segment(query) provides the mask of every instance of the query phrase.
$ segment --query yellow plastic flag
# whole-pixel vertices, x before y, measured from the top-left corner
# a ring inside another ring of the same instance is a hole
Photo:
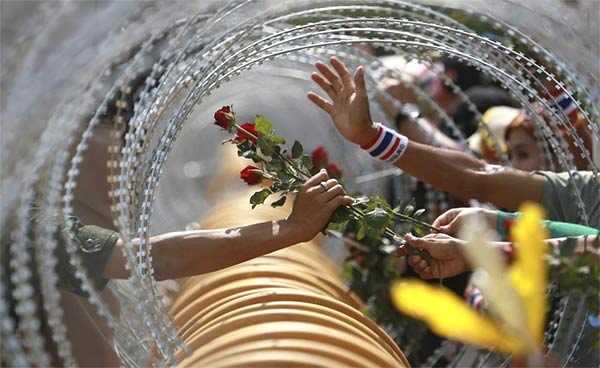
[[[521,208],[522,215],[515,225],[511,227],[511,235],[515,244],[515,259],[509,271],[510,283],[521,299],[525,309],[528,330],[537,345],[542,344],[546,310],[547,265],[543,255],[547,252],[547,246],[543,239],[548,239],[548,233],[541,223],[544,218],[544,211],[539,205],[532,203],[525,203]]]
[[[474,311],[462,300],[454,294],[438,287],[434,287],[417,280],[404,280],[394,283],[391,290],[393,303],[399,310],[408,315],[425,321],[435,333],[446,337],[471,344],[499,350],[507,353],[518,354],[523,352],[524,347],[519,339],[505,332],[491,320]]]

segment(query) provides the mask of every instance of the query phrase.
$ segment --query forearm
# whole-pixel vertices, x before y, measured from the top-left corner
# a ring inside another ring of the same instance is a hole
[[[409,141],[406,149],[401,156],[393,164],[408,174],[441,190],[446,191],[461,199],[467,200],[473,198],[483,202],[489,202],[499,207],[514,211],[525,201],[541,202],[544,178],[538,175],[496,165],[490,165],[463,152],[424,145],[413,141]],[[360,138],[352,141],[364,147],[377,142],[378,125],[369,124],[362,131]]]
[[[476,198],[481,192],[481,188],[480,181],[478,176],[485,171],[485,163],[469,156],[461,152],[451,150],[432,147],[412,141],[410,141],[404,155],[393,164],[405,172],[439,189],[449,192],[457,197],[465,199]]]
[[[298,232],[294,230],[286,220],[278,220],[242,227],[227,229],[201,230],[174,232],[156,236],[151,238],[154,275],[157,280],[178,278],[201,274],[219,270],[303,241]],[[104,273],[105,278],[127,278],[129,273],[125,269],[125,260],[122,253],[123,242],[119,239]]]
[[[404,155],[393,164],[407,173],[441,190],[446,191],[459,198],[467,200],[473,198],[485,202],[489,202],[499,207],[515,210],[526,200],[541,202],[543,178],[538,176],[512,169],[489,165],[463,152],[433,147],[410,141]]]

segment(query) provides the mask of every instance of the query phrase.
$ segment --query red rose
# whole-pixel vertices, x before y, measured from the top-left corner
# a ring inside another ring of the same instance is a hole
[[[510,241],[512,241],[511,230],[512,227],[516,221],[516,218],[510,217],[503,219],[503,223],[502,225],[507,235],[507,239]]]
[[[222,108],[216,111],[214,115],[214,119],[216,120],[214,124],[218,125],[224,129],[229,130],[234,120],[234,114],[230,107],[231,106],[223,106]]]
[[[515,218],[509,217],[508,217],[503,220],[503,226],[506,231],[509,232],[512,226],[515,222]]]
[[[334,178],[339,180],[342,176],[342,172],[340,168],[337,164],[333,163],[329,163],[326,168],[326,169],[328,173],[329,177]]]
[[[251,165],[247,165],[240,173],[240,178],[245,181],[248,185],[254,185],[260,183],[262,180],[262,176],[259,168]]]
[[[254,124],[247,122],[244,123],[239,126],[243,129],[238,129],[236,137],[236,141],[243,142],[249,139],[252,143],[256,143],[259,134],[256,130]]]
[[[315,169],[319,169],[324,168],[327,166],[328,160],[328,154],[326,150],[323,146],[319,146],[314,150],[312,151],[311,156],[314,170]]]

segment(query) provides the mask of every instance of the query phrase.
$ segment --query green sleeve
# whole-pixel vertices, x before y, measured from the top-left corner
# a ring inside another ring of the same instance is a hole
[[[542,197],[541,202],[546,212],[548,219],[555,221],[561,221],[569,223],[583,223],[578,204],[578,200],[573,193],[576,191],[579,192],[580,197],[585,206],[585,210],[587,214],[589,227],[600,228],[600,179],[594,175],[591,171],[577,171],[558,173],[543,171],[535,173],[544,177],[544,182],[542,188]]]
[[[598,235],[599,231],[596,229],[581,225],[555,221],[544,220],[544,225],[548,230],[550,234],[550,238],[555,238],[568,237],[588,235]]]
[[[577,224],[556,221],[544,220],[543,224],[549,232],[549,238],[556,238],[589,235],[599,235],[599,230],[589,227]],[[497,223],[496,225],[498,234],[502,240],[508,240],[508,233],[513,220],[520,216],[519,212],[514,213],[499,211],[497,211]]]

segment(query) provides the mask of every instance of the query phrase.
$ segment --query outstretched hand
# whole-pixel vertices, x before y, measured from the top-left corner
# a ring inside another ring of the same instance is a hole
[[[369,110],[369,103],[364,80],[364,69],[361,65],[356,70],[353,78],[344,64],[333,56],[330,60],[335,72],[323,62],[316,62],[316,68],[322,74],[312,73],[311,77],[330,98],[331,102],[313,92],[309,92],[307,97],[320,108],[329,114],[336,127],[345,138],[354,143],[361,145],[368,143],[375,135],[377,130],[372,121]]]
[[[353,199],[345,194],[346,192],[336,179],[330,179],[324,169],[306,181],[306,182],[300,189],[294,202],[293,209],[287,220],[292,226],[292,227],[301,231],[302,237],[301,241],[307,241],[313,238],[325,227],[331,216],[337,207],[353,203]]]
[[[451,209],[442,214],[437,218],[435,220],[432,225],[440,229],[441,232],[455,237],[458,233],[467,222],[474,217],[479,217],[483,219],[490,228],[496,228],[497,215],[497,211],[481,208],[471,207],[469,208],[457,208]]]
[[[441,278],[448,278],[459,274],[468,270],[468,266],[461,251],[464,241],[453,238],[445,234],[435,233],[419,238],[409,234],[405,234],[405,239],[412,247],[425,250],[431,255],[432,259],[428,261],[418,255],[410,255],[408,258],[408,263],[419,275],[422,279]],[[403,248],[396,254],[399,256],[406,254],[406,250]]]

